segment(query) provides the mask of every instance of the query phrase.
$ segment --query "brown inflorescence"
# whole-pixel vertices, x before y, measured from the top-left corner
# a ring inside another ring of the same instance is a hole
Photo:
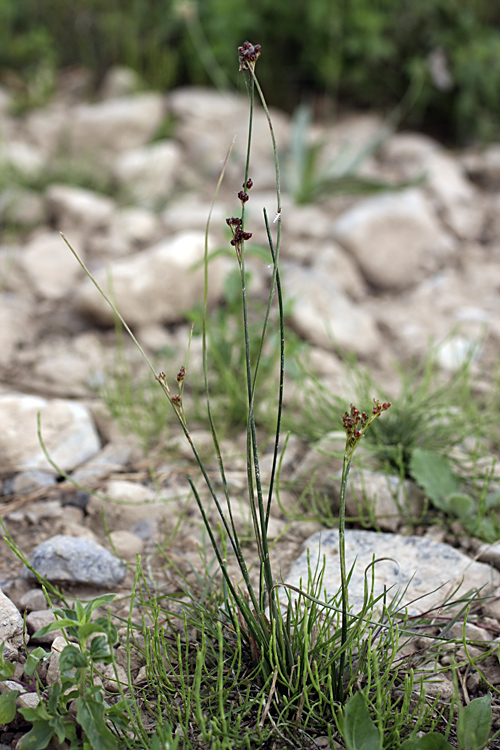
[[[185,366],[181,366],[181,367],[178,374],[177,375],[177,381],[180,385],[184,379],[186,374]]]
[[[239,71],[254,70],[255,64],[261,53],[261,45],[253,45],[249,42],[245,41],[242,46],[238,47],[239,61]]]
[[[345,412],[342,418],[343,425],[347,435],[347,440],[350,445],[354,445],[362,437],[367,426],[377,417],[391,406],[391,402],[381,402],[374,398],[374,406],[372,410],[372,414],[370,418],[366,412],[360,412],[352,403],[350,406],[350,412]]]

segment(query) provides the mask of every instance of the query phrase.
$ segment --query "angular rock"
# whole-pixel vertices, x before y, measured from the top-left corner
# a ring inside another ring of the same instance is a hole
[[[293,301],[291,320],[293,327],[311,343],[329,349],[336,345],[366,357],[378,351],[381,345],[380,333],[372,319],[363,309],[352,302],[338,286],[323,273],[310,269],[289,266],[284,269],[282,275],[287,297]]]
[[[17,658],[18,649],[23,645],[23,636],[24,624],[22,616],[13,602],[0,590],[0,643],[5,643],[3,654],[4,658],[9,659]]]
[[[167,101],[168,110],[178,121],[175,135],[186,147],[189,153],[191,163],[195,166],[197,171],[217,178],[228,149],[232,145],[231,159],[226,170],[225,180],[236,179],[240,182],[246,156],[248,101],[247,96],[193,87],[177,88],[168,94]],[[260,189],[274,187],[274,167],[268,122],[261,108],[256,108],[254,114],[252,148],[252,165],[253,175],[258,175],[258,181],[253,177],[255,185]],[[289,119],[284,113],[271,108],[271,116],[277,141],[284,150],[287,146],[290,128]]]
[[[126,188],[136,201],[143,205],[153,206],[159,201],[165,202],[170,195],[181,174],[182,154],[179,144],[171,140],[152,143],[139,149],[130,150],[125,152],[118,157],[114,166],[114,175],[119,185]]]
[[[42,232],[25,245],[20,256],[20,265],[29,284],[35,293],[43,299],[58,300],[70,295],[78,279],[83,276],[83,271],[69,250],[59,233],[53,232]]]
[[[334,224],[333,232],[336,239],[355,256],[366,280],[379,289],[401,290],[414,285],[428,275],[436,271],[455,249],[455,241],[442,230],[428,201],[421,190],[413,189],[393,194],[383,194],[362,200],[353,208],[342,215]]]
[[[482,203],[478,197],[476,188],[465,176],[460,164],[451,155],[444,152],[434,152],[428,156],[425,163],[426,185],[435,198],[446,223],[455,234],[462,239],[480,239],[485,218],[485,212]]]
[[[55,614],[50,610],[44,609],[42,610],[36,610],[29,612],[26,617],[26,625],[29,633],[32,636],[40,629],[55,622]],[[50,644],[54,641],[56,637],[63,635],[61,629],[49,632],[45,635],[32,640],[33,642],[40,643]]]
[[[93,191],[68,185],[52,184],[47,190],[45,194],[49,213],[58,230],[72,234],[76,232],[89,233],[107,228],[111,222],[116,206],[115,202],[110,198]]]
[[[128,562],[135,562],[137,555],[143,554],[144,542],[140,537],[129,531],[123,530],[115,530],[110,532],[109,536],[111,545],[118,556]]]
[[[95,273],[96,280],[105,291],[108,287],[108,278],[112,279],[112,291],[117,307],[129,325],[142,325],[154,322],[175,322],[181,320],[185,312],[203,299],[204,277],[203,267],[199,265],[204,256],[204,234],[200,232],[185,232],[156,245],[134,257],[117,260],[106,269],[101,269]],[[77,292],[76,305],[81,312],[103,325],[113,325],[113,311],[89,280],[85,280]],[[221,296],[226,265],[219,257],[210,263],[209,272],[210,280],[208,292],[208,305],[215,303]]]
[[[145,145],[152,137],[165,116],[165,107],[163,95],[157,93],[147,92],[94,104],[84,104],[74,107],[66,125],[66,134],[68,145],[72,152],[81,156],[87,154],[100,154],[105,160],[118,152]]]
[[[387,590],[387,603],[401,595],[400,607],[407,605],[409,614],[417,614],[442,605],[450,595],[456,598],[470,591],[481,591],[481,596],[485,596],[500,584],[500,573],[487,564],[476,562],[458,550],[446,544],[435,542],[425,537],[403,537],[399,535],[367,531],[347,530],[346,535],[346,567],[348,571],[354,566],[349,586],[349,602],[355,612],[361,610],[367,574],[369,586],[371,581],[373,558],[381,560],[374,567],[375,580],[373,593],[375,597]],[[328,598],[336,595],[340,588],[338,529],[314,534],[304,545],[304,551],[294,564],[285,582],[298,587],[304,586],[308,579],[308,554],[310,570],[321,569],[321,561],[326,555],[326,566],[322,586],[326,588]]]
[[[111,480],[106,485],[101,493],[91,495],[87,508],[87,512],[90,524],[95,530],[101,530],[103,512],[109,526],[115,530],[135,531],[136,525],[145,520],[151,521],[154,525],[153,533],[157,533],[159,524],[165,525],[167,531],[172,530],[178,510],[176,499],[185,495],[181,491],[173,487],[166,488],[157,493],[151,488],[135,482],[124,480]]]
[[[364,469],[351,471],[346,496],[346,513],[351,516],[359,516],[373,520],[380,529],[387,531],[396,531],[403,521],[418,519],[421,515],[424,503],[424,496],[414,483],[407,480],[402,483],[398,477]],[[340,493],[340,476],[338,482],[338,489]]]
[[[31,338],[32,322],[31,307],[27,301],[19,296],[5,292],[0,293],[0,365],[5,365],[12,362],[16,349],[22,344],[29,342]]]
[[[31,555],[30,564],[40,575],[51,581],[55,581],[90,584],[106,588],[112,588],[122,583],[125,578],[127,569],[117,558],[96,542],[81,538],[59,535],[47,540],[36,547]],[[33,574],[28,568],[23,571],[24,578],[34,578]]]
[[[74,402],[57,399],[49,400],[34,396],[19,394],[0,395],[0,472],[14,472],[31,469],[40,469],[44,471],[53,471],[44,454],[39,442],[37,430],[37,414],[40,413],[42,437],[49,455],[56,465],[64,471],[70,471],[96,453],[100,448],[100,440],[89,412],[85,406]]]

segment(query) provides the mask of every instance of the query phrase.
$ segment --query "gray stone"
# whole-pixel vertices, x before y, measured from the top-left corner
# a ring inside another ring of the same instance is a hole
[[[13,493],[18,494],[25,494],[35,490],[53,486],[56,482],[56,477],[52,474],[39,470],[29,470],[20,472],[10,479],[4,481],[4,493],[9,494]]]
[[[31,637],[40,629],[55,622],[55,615],[51,610],[45,609],[43,610],[36,610],[29,613],[26,617],[26,625]],[[55,639],[57,637],[62,635],[62,631],[60,629],[49,632],[44,636],[38,637],[35,639],[32,637],[31,640],[37,643],[51,644]]]
[[[0,470],[6,472],[14,472],[33,469],[52,471],[39,442],[37,428],[37,414],[40,414],[42,438],[49,455],[56,465],[64,471],[70,471],[96,453],[100,448],[100,440],[90,414],[85,405],[60,399],[48,400],[35,396],[20,394],[0,395],[0,423],[2,427],[0,434]]]
[[[18,650],[23,645],[23,637],[24,625],[23,618],[14,603],[0,590],[0,642],[5,644],[3,654],[4,658],[12,660],[16,658]]]
[[[453,238],[443,231],[428,200],[420,189],[412,189],[397,193],[383,194],[359,201],[355,207],[345,213],[334,223],[334,237],[355,256],[366,280],[377,288],[397,290],[408,288],[437,270],[456,248]]]
[[[145,145],[152,137],[165,116],[164,97],[159,93],[147,92],[94,104],[81,104],[72,109],[71,116],[67,118],[66,129],[67,143],[72,152],[79,155],[100,155],[103,160],[110,159],[115,153]]]
[[[30,564],[37,573],[51,581],[85,583],[106,588],[112,588],[122,583],[126,575],[127,569],[119,560],[104,548],[95,542],[82,538],[60,535],[51,538],[36,547],[30,559]],[[32,572],[25,568],[23,575],[28,578],[34,577]]]
[[[114,166],[114,175],[119,185],[124,186],[139,204],[153,206],[161,200],[165,204],[181,174],[182,153],[178,142],[171,140],[152,143],[141,148],[127,151],[120,155],[117,159]]]
[[[36,611],[47,610],[49,606],[45,594],[43,590],[39,588],[32,588],[22,595],[19,601],[19,610],[29,612]]]
[[[24,246],[19,258],[20,266],[32,290],[42,299],[59,300],[71,294],[78,279],[83,276],[84,272],[73,256],[58,232],[42,232],[36,236]]]
[[[326,349],[331,349],[336,345],[362,356],[370,356],[380,349],[381,343],[380,333],[369,314],[351,301],[343,291],[323,273],[310,269],[288,266],[283,271],[283,284],[288,298],[293,300],[291,319],[293,327],[310,342]]]
[[[409,614],[417,614],[441,606],[453,593],[453,599],[472,591],[487,595],[500,584],[500,574],[490,566],[473,560],[458,550],[446,544],[436,542],[424,537],[403,537],[399,535],[367,531],[347,530],[346,535],[346,567],[348,572],[354,566],[349,586],[349,604],[355,612],[362,608],[365,584],[371,585],[372,565],[374,559],[380,561],[375,563],[374,571],[375,579],[373,592],[375,597],[386,591],[386,602],[400,598],[399,606],[408,608]],[[336,595],[340,588],[339,551],[338,530],[327,530],[308,539],[304,546],[304,551],[294,564],[284,582],[302,588],[306,586],[308,578],[308,555],[310,570],[321,569],[322,559],[326,558],[325,573],[322,586],[327,590],[328,598]]]
[[[381,529],[385,531],[396,531],[403,521],[413,521],[421,517],[424,505],[424,495],[413,482],[406,480],[402,483],[399,477],[364,469],[351,471],[346,496],[346,511],[349,516],[360,516],[374,522]],[[340,476],[337,487],[340,494]]]
[[[142,325],[154,322],[176,322],[182,319],[185,312],[203,299],[204,273],[202,265],[204,254],[204,234],[200,232],[184,232],[154,246],[133,257],[120,259],[101,269],[94,274],[96,280],[105,291],[108,287],[108,280],[111,279],[113,295],[117,307],[129,325]],[[104,325],[112,325],[114,320],[112,311],[90,280],[86,279],[77,292],[76,304],[81,312]],[[208,295],[208,305],[212,305],[221,297],[226,265],[223,259],[219,258],[211,262],[209,270],[210,280]]]
[[[30,342],[33,325],[33,319],[31,313],[31,307],[27,301],[20,296],[4,292],[0,294],[0,365],[5,365],[11,362],[14,357],[16,350],[23,344]]]
[[[112,220],[116,205],[114,201],[108,197],[87,189],[61,184],[54,184],[49,187],[45,194],[49,213],[58,230],[73,234],[78,231],[87,233],[107,228]]]

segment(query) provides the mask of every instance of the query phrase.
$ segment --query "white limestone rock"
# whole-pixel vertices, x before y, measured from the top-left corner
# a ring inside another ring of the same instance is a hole
[[[171,139],[154,143],[122,153],[115,161],[113,173],[119,185],[126,188],[135,200],[142,205],[154,205],[159,201],[165,202],[172,192],[181,175],[182,157],[182,151],[180,145]]]
[[[411,286],[434,272],[450,257],[456,246],[454,239],[443,231],[428,200],[420,189],[413,189],[396,193],[382,194],[362,200],[353,208],[345,213],[335,222],[333,232],[336,239],[355,256],[366,280],[378,289],[402,290]]]
[[[349,572],[354,564],[349,586],[349,603],[355,612],[361,610],[366,579],[371,586],[372,562],[379,559],[374,568],[375,579],[373,592],[375,597],[385,592],[388,603],[400,596],[400,607],[407,607],[410,614],[417,614],[441,606],[452,593],[456,598],[470,591],[481,591],[481,596],[489,595],[500,583],[500,573],[489,565],[475,561],[451,546],[422,537],[405,537],[395,534],[355,530],[346,530],[346,567]],[[303,550],[284,581],[302,589],[308,580],[308,554],[310,570],[321,569],[322,558],[327,558],[322,587],[326,588],[328,598],[336,595],[340,588],[339,549],[338,530],[332,529],[314,535],[308,539]]]
[[[112,279],[112,293],[118,309],[129,325],[142,325],[158,322],[174,322],[182,320],[184,312],[203,299],[204,279],[203,261],[204,253],[204,234],[200,232],[184,232],[160,243],[135,256],[118,260],[95,273],[95,278],[105,291],[108,287],[108,278]],[[76,292],[76,305],[80,311],[100,324],[113,325],[113,312],[91,282],[87,279]],[[221,297],[226,266],[224,259],[218,258],[211,262],[209,268],[210,280],[208,292],[208,302],[211,306]]]
[[[42,299],[55,300],[60,300],[72,293],[77,282],[84,274],[83,270],[75,259],[64,241],[58,232],[44,231],[25,244],[19,256],[19,265],[29,285],[35,294]]]
[[[14,472],[31,469],[39,469],[51,472],[53,471],[43,452],[39,442],[37,430],[37,414],[40,413],[42,438],[49,455],[56,465],[64,471],[70,471],[96,453],[100,448],[100,440],[89,411],[82,404],[59,399],[48,400],[37,396],[13,393],[0,396],[0,472]]]
[[[293,300],[291,319],[293,327],[310,342],[326,349],[331,349],[336,345],[365,357],[374,354],[381,347],[381,336],[373,320],[365,310],[351,301],[339,287],[323,273],[314,269],[308,269],[289,265],[284,268],[282,274],[284,288],[289,299]]]

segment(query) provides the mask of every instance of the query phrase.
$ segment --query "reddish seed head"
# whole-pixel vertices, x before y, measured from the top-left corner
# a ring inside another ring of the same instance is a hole
[[[243,203],[247,202],[249,199],[249,198],[248,194],[243,191],[238,192],[238,196],[239,200]]]
[[[172,401],[175,405],[180,406],[182,400],[180,395],[175,395],[173,396],[172,397]]]
[[[239,70],[241,71],[253,69],[257,60],[260,56],[261,52],[261,45],[252,45],[249,41],[245,41],[242,46],[238,47],[239,61]]]
[[[181,367],[178,374],[177,375],[177,382],[180,383],[183,381],[186,373],[184,366],[181,366]]]

